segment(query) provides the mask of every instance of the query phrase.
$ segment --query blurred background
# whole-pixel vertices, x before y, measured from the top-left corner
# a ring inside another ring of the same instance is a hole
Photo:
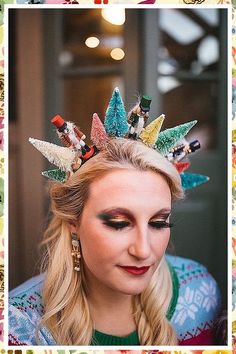
[[[49,202],[47,194],[47,181],[40,173],[49,167],[46,160],[28,142],[29,136],[60,144],[49,120],[56,114],[61,114],[65,120],[74,121],[87,136],[89,142],[92,114],[96,111],[102,120],[114,87],[119,86],[127,111],[135,104],[139,94],[150,94],[153,99],[150,112],[150,121],[162,113],[167,116],[162,130],[197,118],[198,123],[188,136],[188,140],[199,139],[202,146],[201,150],[192,155],[190,171],[210,176],[210,182],[187,193],[187,199],[176,206],[172,220],[176,224],[172,231],[172,241],[174,254],[199,261],[208,267],[220,286],[225,306],[227,301],[227,10],[223,9],[123,9],[117,6],[103,9],[9,9],[9,167],[10,171],[9,182],[10,195],[9,208],[9,243],[10,289],[38,272],[38,263],[40,252],[38,247],[49,218]]]

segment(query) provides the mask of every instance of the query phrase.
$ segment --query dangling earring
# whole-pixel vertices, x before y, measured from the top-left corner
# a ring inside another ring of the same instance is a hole
[[[74,270],[78,272],[80,271],[80,260],[81,256],[80,249],[80,243],[77,237],[77,234],[73,233],[71,234],[72,240],[72,252],[71,254],[74,259]]]

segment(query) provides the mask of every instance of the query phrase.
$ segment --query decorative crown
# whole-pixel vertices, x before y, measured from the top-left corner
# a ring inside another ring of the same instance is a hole
[[[135,140],[140,140],[146,145],[160,153],[173,163],[180,174],[183,188],[186,190],[197,186],[209,180],[209,177],[203,175],[188,173],[185,171],[190,167],[190,162],[185,160],[189,154],[199,149],[200,145],[199,141],[195,140],[189,143],[184,139],[189,131],[197,122],[196,120],[188,122],[160,132],[165,117],[164,113],[146,125],[149,114],[151,100],[151,96],[142,96],[139,104],[134,107],[127,116],[121,96],[118,88],[115,88],[106,111],[104,125],[96,113],[93,113],[91,133],[91,139],[94,145],[88,146],[85,141],[86,137],[82,131],[73,123],[64,120],[60,115],[56,115],[51,121],[56,128],[57,135],[64,145],[64,147],[47,142],[31,138],[29,140],[50,162],[59,168],[42,172],[44,176],[52,180],[64,183],[69,177],[79,169],[81,165],[105,148],[109,137],[124,137]]]

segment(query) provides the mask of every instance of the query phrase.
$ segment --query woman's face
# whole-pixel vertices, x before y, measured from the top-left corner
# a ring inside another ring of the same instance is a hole
[[[141,293],[148,285],[165,252],[170,237],[169,218],[171,207],[171,194],[168,184],[162,176],[150,171],[142,171],[127,169],[113,171],[96,180],[91,184],[89,197],[85,205],[79,225],[76,230],[81,243],[82,259],[85,271],[86,283],[90,289],[102,289],[132,295]]]

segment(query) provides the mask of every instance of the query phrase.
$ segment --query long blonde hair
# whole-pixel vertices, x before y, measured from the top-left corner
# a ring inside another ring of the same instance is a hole
[[[157,152],[140,142],[121,138],[110,139],[105,149],[89,160],[65,183],[52,183],[50,190],[53,217],[45,233],[43,242],[47,245],[44,267],[46,274],[43,291],[44,313],[41,324],[49,329],[57,343],[63,345],[91,345],[93,330],[93,325],[86,294],[86,282],[83,269],[83,260],[81,264],[81,272],[74,271],[71,253],[71,238],[69,224],[77,222],[80,218],[89,195],[89,185],[105,174],[118,169],[125,169],[130,168],[145,171],[150,170],[162,175],[166,180],[169,186],[173,200],[184,197],[179,174],[173,165]],[[134,316],[141,345],[175,345],[177,341],[174,329],[166,318],[167,311],[172,297],[172,281],[168,266],[163,258],[158,268],[154,274],[148,288],[139,295],[134,296]]]

